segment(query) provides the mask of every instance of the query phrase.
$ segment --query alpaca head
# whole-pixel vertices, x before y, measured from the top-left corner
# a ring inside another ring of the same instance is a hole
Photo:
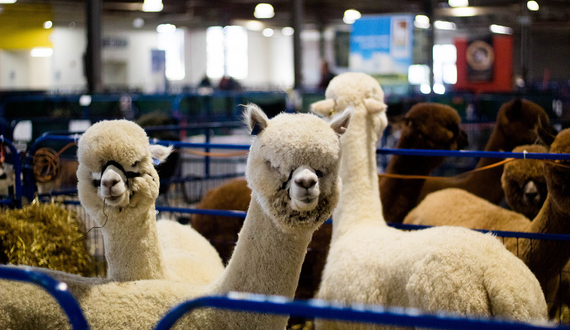
[[[503,104],[499,110],[496,121],[500,132],[504,137],[505,140],[513,146],[506,151],[510,150],[518,145],[533,144],[540,140],[549,146],[558,132],[549,124],[549,118],[544,109],[534,102],[523,99],[517,98]]]
[[[570,213],[570,161],[566,160],[555,160],[553,163],[549,162],[544,162],[544,173],[547,184],[549,197],[554,204],[560,209]],[[564,129],[557,135],[550,148],[550,153],[570,153],[570,129]]]
[[[78,193],[81,202],[89,213],[96,218],[105,206],[106,215],[128,209],[143,207],[152,205],[158,195],[159,183],[159,177],[154,167],[153,160],[163,161],[170,154],[171,148],[155,145],[151,146],[144,130],[136,124],[127,120],[98,121],[84,133],[79,141],[77,151],[79,166],[77,171],[78,183]]]
[[[245,107],[244,117],[252,133],[257,135],[251,147],[247,163],[246,178],[249,185],[265,213],[270,216],[278,228],[285,232],[292,232],[314,230],[329,217],[337,203],[339,191],[339,181],[338,172],[340,157],[340,146],[339,137],[348,123],[349,114],[334,120],[329,124],[312,114],[281,114],[269,120],[260,108],[251,104]]]
[[[546,181],[544,175],[544,164],[541,160],[533,159],[515,159],[505,164],[501,181],[506,201],[511,209],[526,216],[527,218],[532,219],[536,216],[544,203],[547,193]],[[525,145],[516,147],[512,152],[548,153],[547,148],[541,145]]]
[[[315,113],[325,118],[330,119],[350,108],[348,111],[356,113],[361,112],[363,114],[372,116],[372,123],[378,134],[382,133],[388,124],[386,113],[387,106],[384,102],[384,94],[382,89],[377,80],[367,74],[355,72],[347,72],[334,77],[329,84],[325,93],[326,100],[316,102],[311,105],[311,110]]]

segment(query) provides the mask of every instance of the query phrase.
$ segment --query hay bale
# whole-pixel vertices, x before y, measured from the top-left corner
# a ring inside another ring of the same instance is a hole
[[[54,203],[44,204],[34,200],[31,204],[19,209],[7,210],[0,213],[0,255],[4,254],[3,258],[7,263],[40,267],[63,271],[84,276],[95,276],[95,266],[86,246],[87,238],[78,220],[76,213],[65,209]]]

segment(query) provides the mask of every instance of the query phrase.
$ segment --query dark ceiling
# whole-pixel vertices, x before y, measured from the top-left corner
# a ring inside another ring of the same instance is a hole
[[[332,24],[341,24],[344,11],[351,8],[359,11],[364,15],[394,13],[408,13],[421,14],[433,7],[436,18],[454,21],[461,28],[469,28],[473,26],[493,24],[516,25],[520,23],[519,17],[524,14],[528,14],[534,25],[558,29],[570,29],[570,0],[537,0],[541,9],[536,12],[526,11],[526,0],[469,0],[469,6],[477,10],[477,15],[469,17],[456,17],[446,1],[440,0],[297,0],[304,2],[304,23],[317,27]],[[145,13],[141,11],[143,1],[111,0],[103,0],[104,17],[123,17],[127,18],[142,17],[148,21],[167,22],[191,28],[230,24],[238,20],[253,20],[254,7],[260,2],[271,3],[275,9],[275,17],[263,20],[266,25],[278,27],[291,26],[293,0],[163,0],[164,8],[160,13]],[[85,6],[86,0],[19,0],[18,3],[52,3],[57,10],[82,10]]]

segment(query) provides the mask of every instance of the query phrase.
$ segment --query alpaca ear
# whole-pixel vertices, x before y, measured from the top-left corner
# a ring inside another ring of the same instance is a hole
[[[330,124],[331,127],[339,136],[343,134],[348,126],[350,121],[350,119],[354,111],[353,107],[349,106],[343,113],[338,116],[334,118]]]
[[[370,113],[374,114],[375,113],[379,113],[386,110],[387,109],[387,105],[382,102],[379,101],[371,98],[368,98],[364,100],[364,105],[369,112]]]
[[[149,148],[150,154],[152,158],[155,165],[157,165],[161,163],[168,158],[173,149],[173,146],[169,146],[167,147],[160,145],[155,145],[157,144],[153,145],[150,145]]]
[[[522,101],[520,98],[516,98],[513,102],[511,107],[505,112],[506,116],[509,121],[514,121],[519,119],[522,115],[523,110],[522,109],[523,106]]]
[[[327,118],[331,117],[333,112],[334,112],[335,101],[331,99],[328,99],[320,101],[311,104],[311,111],[319,115]]]
[[[256,135],[266,128],[269,120],[263,110],[253,103],[249,103],[249,104],[245,106],[245,109],[243,114],[245,123],[246,123],[252,135]]]

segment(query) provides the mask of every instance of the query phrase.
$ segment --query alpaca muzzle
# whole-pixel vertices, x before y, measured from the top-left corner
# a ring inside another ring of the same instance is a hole
[[[125,177],[126,177],[125,184],[128,188],[128,180],[136,177],[140,177],[141,173],[139,172],[125,171],[121,164],[115,161],[111,160],[106,163],[103,167],[101,173],[102,177],[108,167],[112,165],[122,172]],[[96,179],[98,180],[93,180],[93,184],[96,188],[101,186],[101,179]]]

